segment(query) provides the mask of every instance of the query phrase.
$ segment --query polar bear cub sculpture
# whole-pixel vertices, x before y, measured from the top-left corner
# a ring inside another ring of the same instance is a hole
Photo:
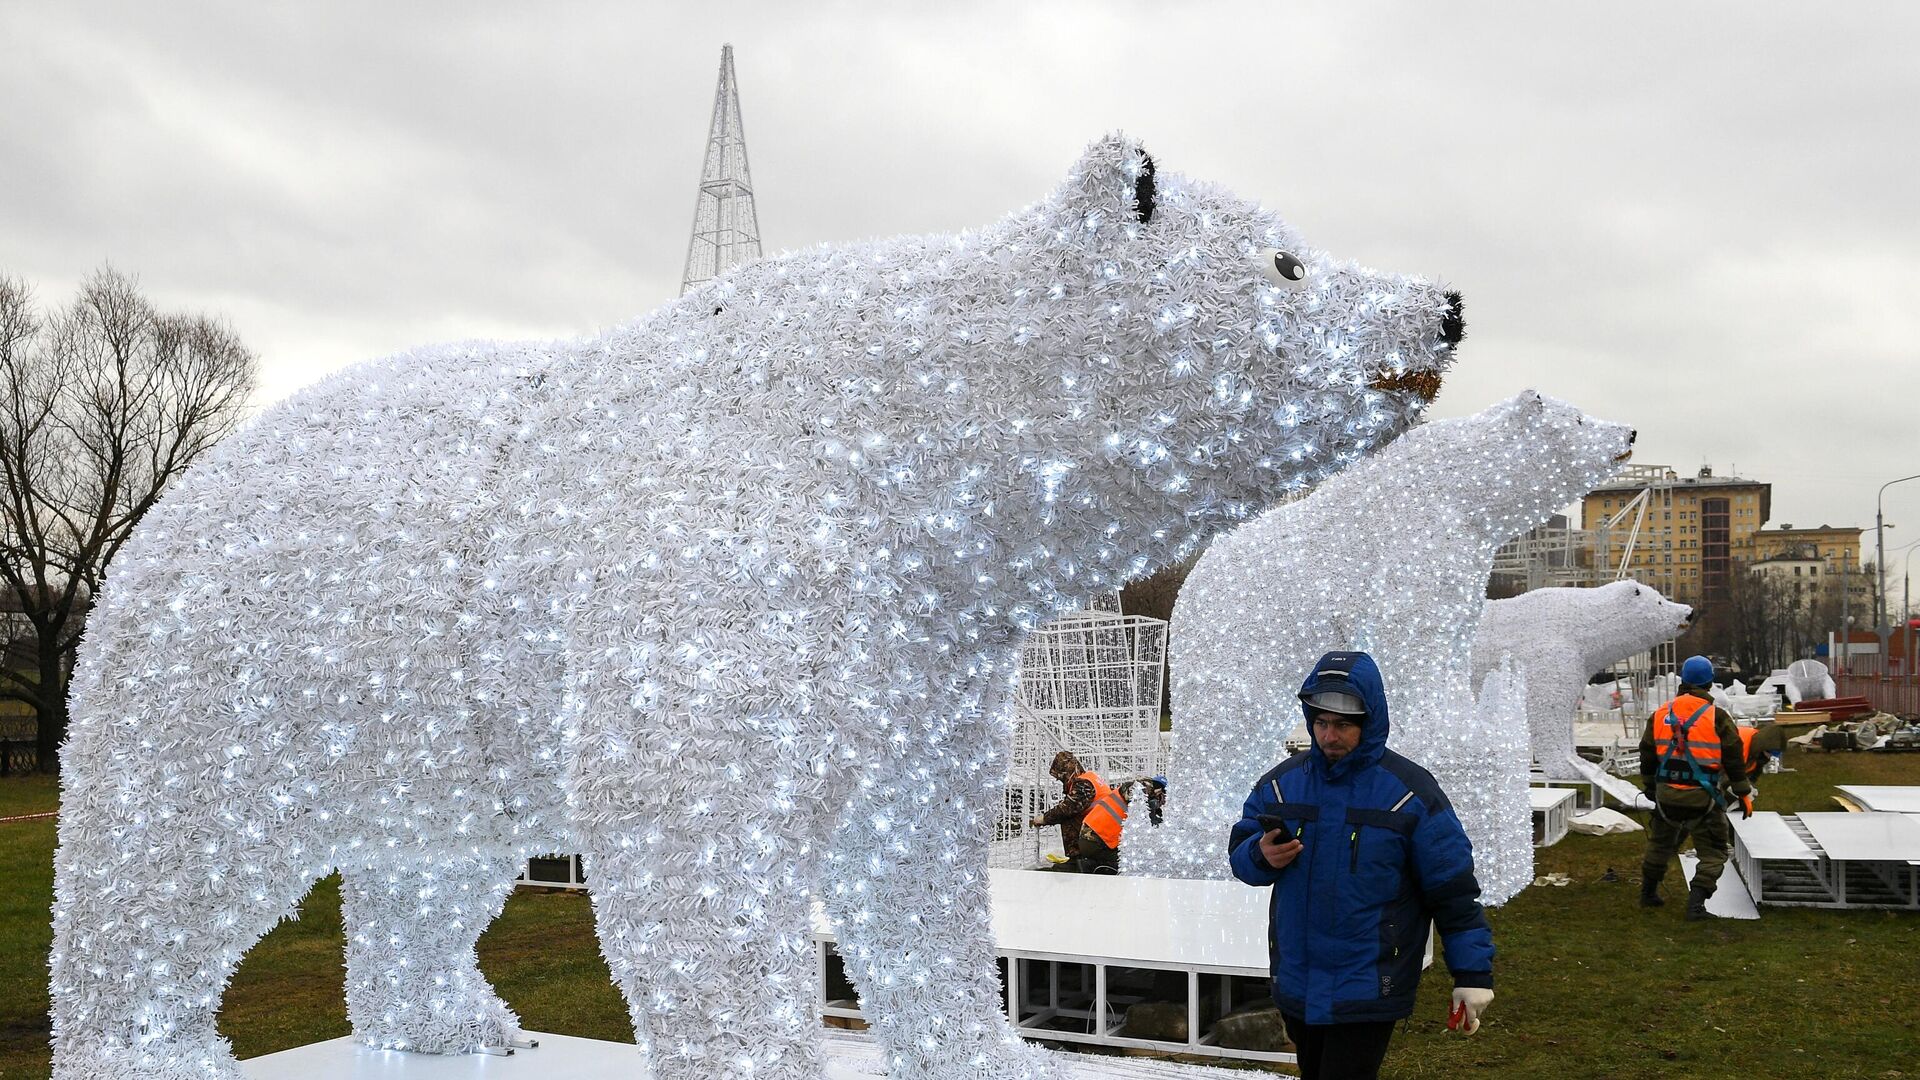
[[[1630,451],[1632,431],[1530,391],[1471,416],[1426,424],[1297,501],[1272,510],[1215,541],[1194,565],[1176,602],[1169,632],[1173,737],[1167,820],[1160,829],[1128,829],[1122,847],[1127,872],[1216,879],[1228,873],[1222,842],[1252,783],[1279,758],[1284,737],[1302,719],[1295,693],[1314,660],[1329,649],[1369,650],[1380,665],[1392,710],[1392,748],[1431,769],[1452,800],[1472,841],[1489,900],[1502,901],[1531,879],[1531,840],[1526,805],[1524,739],[1508,743],[1496,720],[1474,707],[1469,678],[1470,650],[1496,548],[1615,471]],[[1509,688],[1499,707],[1520,711]]]
[[[1057,610],[1184,555],[1213,530],[1384,445],[1419,417],[1461,335],[1459,298],[1424,280],[1362,270],[1307,247],[1280,218],[1219,188],[1158,170],[1136,142],[1115,135],[1095,143],[1048,199],[977,232],[828,247],[753,263],[605,337],[563,344],[460,344],[354,368],[271,409],[176,483],[115,562],[78,660],[56,875],[53,1007],[59,1080],[239,1076],[213,1017],[224,983],[245,951],[331,869],[342,872],[349,1012],[357,1037],[378,1046],[449,1053],[514,1040],[519,1024],[475,967],[474,945],[529,853],[584,851],[601,945],[660,1078],[819,1077],[808,897],[822,892],[893,1077],[1046,1077],[1054,1067],[1006,1024],[992,952],[985,859],[1008,748],[1015,662],[1025,632]]]
[[[1574,752],[1573,721],[1581,694],[1591,675],[1687,630],[1692,608],[1668,600],[1652,587],[1628,579],[1593,588],[1545,588],[1486,603],[1472,650],[1472,683],[1477,689],[1504,657],[1510,657],[1525,686],[1526,715],[1532,758],[1549,778],[1590,780],[1597,771]],[[1630,805],[1633,792],[1629,784],[1624,793]]]

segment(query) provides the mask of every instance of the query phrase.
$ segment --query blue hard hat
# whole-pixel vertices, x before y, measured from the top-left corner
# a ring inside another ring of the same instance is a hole
[[[1706,656],[1696,655],[1687,659],[1680,668],[1679,677],[1682,684],[1693,686],[1712,686],[1714,679],[1714,666]]]
[[[1163,775],[1157,775],[1152,778],[1153,782],[1163,789],[1167,787],[1167,778]]]

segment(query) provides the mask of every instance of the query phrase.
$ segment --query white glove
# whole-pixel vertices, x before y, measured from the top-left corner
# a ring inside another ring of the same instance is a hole
[[[1494,999],[1494,992],[1491,988],[1469,987],[1455,987],[1452,996],[1452,1007],[1454,1012],[1465,1012],[1459,1028],[1464,1034],[1470,1035],[1476,1032],[1480,1025],[1479,1016]]]

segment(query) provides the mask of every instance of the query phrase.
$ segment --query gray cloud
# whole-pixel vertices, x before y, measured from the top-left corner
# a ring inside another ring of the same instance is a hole
[[[712,10],[671,4],[447,5],[64,4],[0,9],[0,76],[0,270],[29,277],[52,301],[104,258],[133,273],[164,303],[225,312],[266,359],[269,398],[360,358],[448,337],[587,333],[644,312],[676,291],[721,41],[735,43],[763,231],[772,248],[980,224],[1042,195],[1089,138],[1118,126],[1145,138],[1167,168],[1217,180],[1275,206],[1326,249],[1372,264],[1442,276],[1468,293],[1471,338],[1435,412],[1456,416],[1530,384],[1641,429],[1641,461],[1716,465],[1775,482],[1775,521],[1870,524],[1877,484],[1920,469],[1909,427],[1920,379],[1911,354],[1920,335],[1920,221],[1909,196],[1919,161],[1906,114],[1920,97],[1920,10],[1896,2],[1792,8],[1733,3],[1569,5],[1062,2],[1035,6],[740,3]],[[1888,493],[1888,517],[1920,535],[1920,482]]]

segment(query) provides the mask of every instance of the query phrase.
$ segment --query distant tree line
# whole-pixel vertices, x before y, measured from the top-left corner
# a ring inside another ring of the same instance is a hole
[[[1828,634],[1842,626],[1844,575],[1833,575],[1813,581],[1753,572],[1738,563],[1728,577],[1723,593],[1704,608],[1687,640],[1686,651],[1725,658],[1746,677],[1764,674],[1799,659],[1811,657]],[[1870,613],[1854,611],[1863,624]]]

